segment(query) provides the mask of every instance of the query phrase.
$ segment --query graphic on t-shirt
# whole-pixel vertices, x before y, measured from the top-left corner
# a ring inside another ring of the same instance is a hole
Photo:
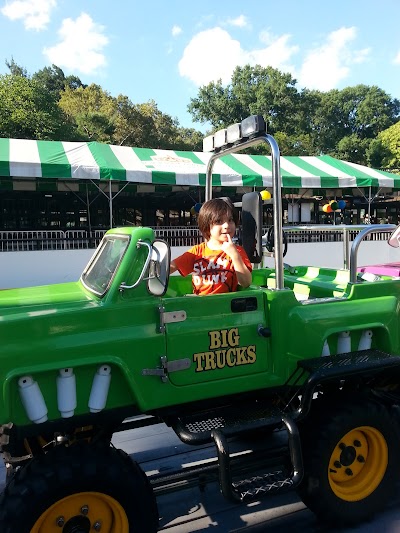
[[[228,291],[232,291],[234,271],[228,267],[230,261],[227,259],[211,257],[204,257],[199,259],[194,263],[192,280],[195,288],[201,287],[202,285],[207,292],[207,286],[226,284]]]
[[[237,276],[231,258],[222,250],[212,250],[207,247],[206,243],[202,243],[194,246],[175,260],[176,266],[181,274],[185,276],[192,272],[192,281],[194,293],[202,295],[231,292],[236,291],[238,283]],[[244,249],[237,245],[237,249],[249,271],[251,271],[251,264]]]

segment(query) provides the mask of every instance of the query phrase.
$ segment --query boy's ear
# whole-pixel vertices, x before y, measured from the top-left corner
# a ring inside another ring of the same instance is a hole
[[[243,195],[242,200],[242,210],[241,214],[242,220],[242,245],[246,252],[251,263],[261,263],[262,259],[262,200],[260,194],[257,192],[251,192]]]

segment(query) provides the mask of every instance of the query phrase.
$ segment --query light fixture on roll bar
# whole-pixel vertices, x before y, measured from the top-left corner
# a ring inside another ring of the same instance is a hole
[[[232,125],[228,126],[227,131],[227,144],[230,145],[238,142],[242,138],[241,131],[241,123],[237,123]]]
[[[261,134],[265,134],[267,130],[265,121],[262,115],[253,115],[248,117],[241,122],[241,130],[242,138],[252,138],[256,137]]]
[[[226,129],[221,129],[214,134],[214,146],[215,150],[223,148],[227,143],[226,137],[227,131]]]
[[[234,124],[222,129],[203,139],[203,152],[218,152],[233,145],[238,145],[242,142],[266,134],[266,124],[264,118],[260,115],[253,115],[246,118],[239,123]]]
[[[205,137],[203,140],[203,152],[213,152],[214,150],[214,135],[212,135]]]

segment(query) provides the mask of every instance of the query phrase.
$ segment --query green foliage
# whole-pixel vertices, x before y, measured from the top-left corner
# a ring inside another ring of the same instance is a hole
[[[210,124],[214,131],[239,121],[252,114],[262,114],[267,121],[268,131],[277,139],[282,155],[319,155],[324,153],[353,162],[380,167],[396,168],[400,166],[399,127],[400,102],[392,98],[380,88],[362,85],[324,92],[297,88],[295,78],[272,67],[247,66],[236,68],[228,85],[223,87],[221,80],[201,87],[196,98],[191,99],[188,108],[194,121]],[[41,69],[30,77],[25,68],[11,60],[5,62],[11,74],[0,77],[0,130],[3,137],[97,141],[121,145],[181,150],[201,150],[203,134],[198,130],[181,127],[177,119],[160,111],[155,101],[133,104],[126,95],[112,96],[96,84],[84,85],[77,76],[65,76],[63,70],[55,65]],[[252,153],[266,153],[268,148],[262,145],[251,149]]]
[[[115,108],[114,99],[98,85],[92,84],[86,87],[81,86],[76,89],[67,86],[61,93],[59,101],[59,106],[63,111],[76,126],[79,138],[82,140],[88,140],[108,143],[112,142],[112,137],[114,130],[113,118]]]
[[[258,65],[254,67],[247,66],[243,67],[237,67],[232,76],[232,83],[224,88],[221,81],[209,83],[206,87],[200,87],[198,98],[191,99],[188,109],[195,121],[208,122],[216,129],[238,122],[250,115],[255,114],[262,114],[268,122],[269,131],[273,134],[278,131],[293,133],[296,129],[296,123],[299,111],[300,97],[295,87],[296,81],[290,74],[283,74],[278,70],[271,67],[264,68]]]
[[[374,139],[371,139],[368,147],[366,150],[366,165],[376,168],[387,168],[388,166],[385,161],[390,155],[390,151],[384,144],[379,137]],[[400,158],[399,161],[400,164]]]
[[[382,144],[382,147],[386,150],[382,159],[382,166],[391,169],[400,169],[400,120],[389,128],[380,133],[379,140]]]
[[[72,89],[76,89],[79,87],[85,87],[77,76],[65,76],[62,69],[53,64],[52,67],[46,67],[33,74],[32,79],[42,84],[48,91],[52,93],[59,99],[61,92],[65,90],[66,86]]]
[[[11,58],[11,61],[5,61],[5,63],[9,70],[12,75],[25,77],[26,79],[28,76],[27,69],[19,65],[15,62],[13,58]]]
[[[296,80],[289,74],[285,74],[271,67],[237,67],[232,76],[231,83],[224,87],[220,81],[200,88],[197,97],[191,100],[188,109],[195,121],[210,123],[215,131],[239,121],[251,114],[261,114],[267,119],[269,131],[278,141],[282,155],[318,155],[323,153],[362,164],[368,164],[372,161],[382,161],[384,153],[379,145],[373,142],[381,132],[396,122],[400,112],[400,102],[375,86],[358,85],[340,90],[332,90],[325,93],[306,89],[299,91],[296,87]],[[264,147],[256,150],[262,152]]]
[[[365,165],[368,165],[367,152],[369,149],[371,143],[371,139],[360,139],[358,135],[354,133],[349,135],[342,138],[338,143],[335,153],[336,157],[347,161]],[[373,155],[372,151],[369,151],[371,158]],[[378,152],[375,152],[375,159],[377,158]]]
[[[20,75],[9,74],[0,76],[0,129],[2,137],[53,140],[59,139],[68,140],[74,139],[74,132],[66,117],[58,106],[56,100],[52,94],[35,81]]]
[[[370,87],[363,85],[358,85],[354,87],[348,87],[340,91],[334,90],[319,94],[319,104],[314,115],[313,130],[316,149],[321,152],[328,153],[339,158],[347,154],[351,161],[363,164],[367,161],[366,151],[370,143],[365,140],[376,138],[379,133],[395,122],[400,110],[400,104],[398,100],[393,100],[383,91],[377,87]]]
[[[11,74],[0,78],[0,131],[2,136],[34,139],[98,141],[107,143],[155,148],[186,150],[201,150],[203,134],[197,130],[180,127],[177,120],[159,110],[155,101],[139,104],[134,104],[124,95],[113,97],[96,84],[85,86],[77,76],[66,76],[62,70],[55,65],[41,69],[30,77],[25,69],[12,61],[6,62]]]
[[[134,104],[123,94],[114,99],[98,85],[93,84],[87,87],[79,87],[75,89],[68,87],[61,93],[59,105],[75,124],[82,140],[94,140],[114,144],[154,148],[190,150],[194,146],[200,149],[203,135],[179,127],[177,120],[161,112],[154,101],[141,104]]]

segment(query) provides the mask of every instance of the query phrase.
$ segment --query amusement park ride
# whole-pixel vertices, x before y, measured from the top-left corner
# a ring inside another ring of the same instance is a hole
[[[244,502],[295,488],[307,506],[322,520],[341,525],[359,523],[382,509],[398,481],[399,466],[400,344],[400,278],[357,271],[357,250],[364,237],[376,231],[391,233],[390,244],[399,246],[398,232],[393,225],[367,226],[354,241],[348,270],[286,265],[283,258],[287,245],[282,228],[282,213],[279,148],[274,138],[267,134],[263,117],[252,116],[205,139],[204,150],[212,152],[207,169],[206,200],[212,197],[211,179],[214,162],[223,155],[262,143],[268,144],[272,154],[274,231],[261,235],[262,200],[259,193],[249,193],[242,198],[242,243],[255,266],[251,286],[234,293],[192,297],[190,277],[169,276],[170,252],[168,244],[155,238],[152,228],[140,227],[110,229],[80,277],[79,282],[1,291],[0,298],[1,365],[0,444],[7,471],[7,485],[0,499],[0,530],[4,533],[45,533],[56,532],[153,533],[159,528],[156,495],[161,489],[178,490],[189,480],[204,483],[218,479],[222,494],[231,501]],[[136,462],[111,445],[111,437],[123,427],[131,429],[162,421],[172,428],[183,442],[193,445],[215,444],[215,460],[164,474],[145,475]],[[230,444],[249,434],[258,441],[257,451],[233,455]],[[269,444],[278,431],[282,434],[284,444],[277,449]],[[274,257],[274,268],[261,266],[264,254]]]

